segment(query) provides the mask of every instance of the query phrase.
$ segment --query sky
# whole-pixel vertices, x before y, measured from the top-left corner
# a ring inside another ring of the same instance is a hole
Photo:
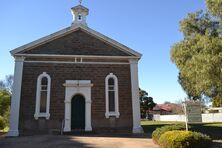
[[[153,97],[156,103],[162,103],[166,101],[175,102],[185,99],[186,95],[177,81],[178,71],[175,65],[170,61],[170,49],[175,43],[183,39],[183,35],[179,30],[179,21],[186,17],[189,12],[194,12],[201,9],[205,9],[205,2],[202,0],[83,0],[83,5],[89,9],[89,15],[87,18],[87,22],[89,27],[131,48],[143,54],[143,55],[139,63],[139,80],[140,88],[147,91],[149,96]],[[1,0],[0,5],[0,79],[4,79],[6,75],[14,73],[14,60],[9,51],[30,42],[70,26],[72,22],[72,16],[70,10],[70,8],[78,4],[78,0],[21,0],[17,1],[13,0]]]

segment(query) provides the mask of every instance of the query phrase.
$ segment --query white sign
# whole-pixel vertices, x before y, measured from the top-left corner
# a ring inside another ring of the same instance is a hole
[[[186,118],[186,129],[188,132],[188,123],[200,123],[202,122],[201,109],[201,103],[199,102],[189,101],[185,101],[183,105],[184,105],[184,110]]]
[[[201,109],[201,104],[200,102],[188,101],[190,102],[185,102],[185,114],[187,118],[187,122],[190,123],[200,123],[202,122]]]

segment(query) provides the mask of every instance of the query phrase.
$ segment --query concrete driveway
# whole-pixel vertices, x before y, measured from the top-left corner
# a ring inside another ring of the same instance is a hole
[[[99,135],[77,136],[58,136],[52,135],[30,136],[13,138],[9,138],[1,137],[0,140],[0,148],[74,148],[78,147],[79,148],[83,147],[94,148],[132,148],[158,148],[158,146],[153,143],[151,138],[148,138],[148,135],[143,134],[145,135],[126,135],[121,136],[113,135],[115,136],[105,135]]]

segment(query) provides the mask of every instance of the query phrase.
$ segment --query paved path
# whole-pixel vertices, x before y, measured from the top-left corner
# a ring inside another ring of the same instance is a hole
[[[158,146],[154,144],[153,145],[152,139],[151,139],[144,135],[138,136],[106,136],[99,135],[81,136],[58,136],[48,135],[45,135],[41,136],[31,136],[12,138],[7,138],[1,137],[0,140],[0,148],[74,148],[78,147],[79,148],[83,147],[94,148],[136,148],[158,148]]]

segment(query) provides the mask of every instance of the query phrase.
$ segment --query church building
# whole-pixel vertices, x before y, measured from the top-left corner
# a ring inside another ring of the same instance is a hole
[[[29,133],[46,133],[57,130],[61,130],[65,132],[79,131],[86,132],[105,132],[107,131],[141,133],[143,131],[140,124],[140,110],[139,97],[138,74],[138,62],[142,55],[139,53],[104,35],[88,27],[86,20],[89,10],[81,4],[71,8],[73,19],[71,26],[10,51],[15,60],[13,93],[11,103],[10,130],[7,136],[17,136]]]

